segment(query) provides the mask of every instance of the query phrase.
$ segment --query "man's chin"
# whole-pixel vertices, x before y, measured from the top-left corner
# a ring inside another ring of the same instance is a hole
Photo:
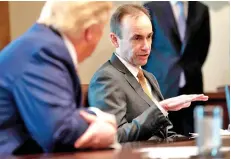
[[[140,66],[142,66],[146,65],[147,61],[148,60],[145,61],[140,63]]]
[[[138,65],[138,67],[142,67],[142,66],[146,65],[147,61],[148,60],[143,60],[141,61],[136,61],[136,62],[131,65],[133,65],[137,67]]]

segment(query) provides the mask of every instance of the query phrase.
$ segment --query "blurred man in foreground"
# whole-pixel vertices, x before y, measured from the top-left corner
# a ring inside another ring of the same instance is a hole
[[[86,57],[90,56],[98,43],[102,35],[104,26],[109,17],[112,4],[108,2],[102,2],[86,1],[82,2],[74,1],[47,1],[37,22],[25,33],[2,50],[0,54],[0,154],[15,154],[34,153],[64,151],[71,151],[80,148],[104,148],[110,146],[114,141],[116,133],[116,122],[114,116],[103,112],[97,109],[80,111],[81,95],[81,87],[79,79],[77,75],[77,68],[78,62],[82,62]]]

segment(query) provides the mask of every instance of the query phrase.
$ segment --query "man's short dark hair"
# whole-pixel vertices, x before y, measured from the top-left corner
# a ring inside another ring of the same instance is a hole
[[[110,21],[110,26],[111,32],[115,33],[119,38],[122,38],[121,27],[121,22],[124,16],[128,15],[136,17],[137,16],[141,16],[139,15],[145,14],[150,20],[150,16],[149,13],[147,9],[140,5],[132,4],[127,4],[119,6],[113,14]]]

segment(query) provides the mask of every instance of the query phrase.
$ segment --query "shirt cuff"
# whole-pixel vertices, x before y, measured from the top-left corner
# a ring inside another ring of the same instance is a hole
[[[102,111],[99,109],[95,107],[90,107],[87,109],[95,113],[97,115],[95,116],[101,117],[102,115],[101,116],[102,112],[101,114]]]
[[[162,108],[163,109],[160,109],[162,113],[163,113],[165,117],[168,116],[168,112]]]

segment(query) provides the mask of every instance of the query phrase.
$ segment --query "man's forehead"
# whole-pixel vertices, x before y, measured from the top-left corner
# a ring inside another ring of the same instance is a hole
[[[147,22],[134,21],[130,21],[126,19],[125,18],[121,26],[121,31],[122,29],[123,34],[143,35],[144,36],[151,34],[153,32],[152,29],[151,21],[150,23],[146,21]]]
[[[150,20],[146,15],[142,15],[136,16],[127,15],[123,17],[121,23],[121,27],[124,28],[130,28],[132,27],[137,28],[148,27],[152,27],[151,21]]]

